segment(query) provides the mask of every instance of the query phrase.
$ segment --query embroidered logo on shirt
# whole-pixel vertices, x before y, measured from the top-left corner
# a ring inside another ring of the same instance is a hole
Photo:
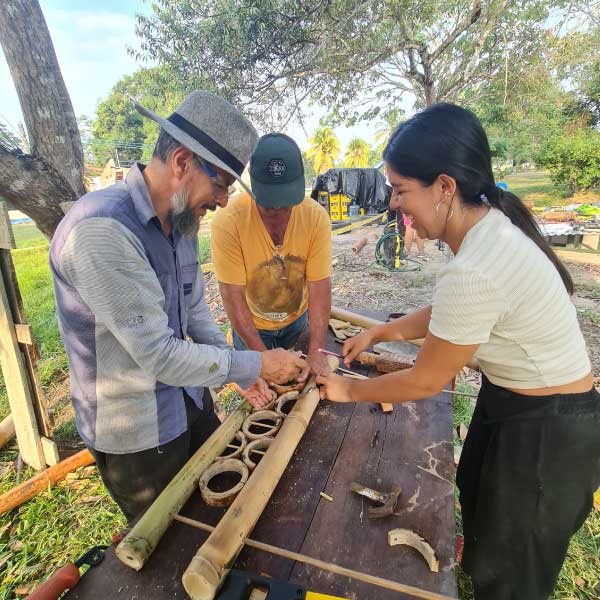
[[[286,170],[286,166],[285,162],[281,159],[271,159],[268,164],[267,168],[270,175],[275,178],[279,178],[283,176]]]
[[[143,316],[139,315],[139,316],[132,317],[127,319],[126,322],[126,326],[130,328],[136,327],[143,324],[144,320]]]

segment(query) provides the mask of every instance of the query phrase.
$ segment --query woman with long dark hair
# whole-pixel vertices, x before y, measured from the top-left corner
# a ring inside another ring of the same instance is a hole
[[[550,597],[563,562],[571,535],[581,526],[592,507],[593,492],[600,481],[600,396],[593,385],[590,363],[570,295],[573,291],[572,278],[541,235],[532,214],[516,196],[495,186],[487,137],[478,119],[469,111],[450,104],[439,104],[424,110],[397,127],[383,154],[393,194],[391,206],[410,216],[419,237],[444,240],[455,256],[439,273],[432,304],[392,322],[380,325],[346,342],[343,351],[347,365],[359,353],[378,341],[426,338],[413,368],[362,382],[333,375],[319,377],[323,396],[333,401],[408,402],[436,395],[473,356],[479,361],[484,378],[457,472],[465,539],[463,568],[472,578],[477,600],[541,600]]]

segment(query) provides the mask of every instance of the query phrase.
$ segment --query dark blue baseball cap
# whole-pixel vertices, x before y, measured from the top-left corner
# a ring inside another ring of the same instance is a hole
[[[294,206],[302,202],[305,196],[304,168],[300,149],[293,139],[282,133],[270,133],[261,137],[250,161],[249,171],[252,190],[259,205],[265,208],[277,208]]]

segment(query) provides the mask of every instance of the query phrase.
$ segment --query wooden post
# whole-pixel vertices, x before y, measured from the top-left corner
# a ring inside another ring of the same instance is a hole
[[[13,307],[16,298],[21,299],[14,289],[8,289],[5,283],[8,277],[9,286],[15,278],[10,251],[15,245],[5,203],[0,203],[0,265],[1,269],[0,286],[0,365],[4,378],[19,447],[24,462],[37,469],[42,469],[46,465],[30,383],[30,375],[19,344],[15,327]]]

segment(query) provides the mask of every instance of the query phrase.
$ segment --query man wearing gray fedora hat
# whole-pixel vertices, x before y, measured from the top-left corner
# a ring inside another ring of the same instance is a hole
[[[236,382],[252,405],[260,407],[271,398],[264,380],[282,383],[299,376],[305,364],[297,355],[280,350],[238,352],[228,347],[224,336],[212,318],[204,298],[204,279],[198,263],[198,232],[200,219],[210,210],[226,206],[231,183],[240,178],[259,137],[250,122],[231,104],[209,93],[198,91],[191,93],[167,120],[136,104],[136,109],[162,126],[149,166],[134,163],[125,181],[81,197],[62,220],[52,240],[50,254],[60,330],[68,354],[75,419],[81,437],[94,456],[105,486],[130,520],[149,505],[218,424],[206,388]]]

